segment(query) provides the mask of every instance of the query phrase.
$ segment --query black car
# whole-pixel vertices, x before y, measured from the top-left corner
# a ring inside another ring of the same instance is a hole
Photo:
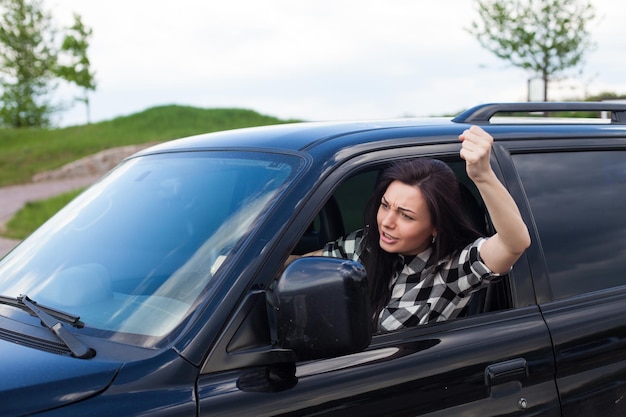
[[[161,144],[133,155],[92,186],[0,261],[0,414],[4,416],[36,415],[57,416],[318,416],[460,416],[521,415],[544,416],[626,416],[626,105],[607,103],[504,103],[477,106],[453,118],[404,119],[368,122],[300,123],[213,133]],[[464,207],[485,234],[494,233],[490,219],[459,155],[458,135],[471,125],[480,125],[495,138],[491,166],[517,202],[534,242],[505,278],[473,296],[463,317],[383,334],[371,334],[365,272],[357,262],[318,257],[302,258],[284,269],[288,255],[308,252],[363,225],[363,208],[379,175],[392,161],[423,156],[440,159],[450,166],[466,189]],[[585,111],[592,118],[549,118],[549,114],[569,115]]]

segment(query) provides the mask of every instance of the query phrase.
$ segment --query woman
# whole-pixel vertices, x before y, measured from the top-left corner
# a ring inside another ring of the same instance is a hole
[[[483,237],[472,227],[463,211],[458,183],[454,174],[446,164],[438,160],[419,159],[397,163],[384,173],[368,205],[366,212],[367,228],[326,244],[323,250],[308,254],[347,258],[361,261],[367,270],[373,313],[373,325],[377,331],[389,331],[435,321],[441,321],[456,317],[468,303],[470,294],[507,272],[530,244],[529,233],[511,196],[497,178],[490,165],[490,154],[493,138],[481,128],[473,126],[458,136],[462,144],[460,155],[466,162],[466,172],[479,190],[497,233],[487,238]]]

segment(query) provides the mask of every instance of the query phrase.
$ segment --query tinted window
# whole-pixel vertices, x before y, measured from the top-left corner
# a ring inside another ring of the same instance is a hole
[[[514,160],[525,188],[535,219],[546,261],[554,298],[559,299],[588,292],[626,284],[626,253],[624,245],[626,237],[626,151],[599,151],[595,152],[580,152],[515,155]]]

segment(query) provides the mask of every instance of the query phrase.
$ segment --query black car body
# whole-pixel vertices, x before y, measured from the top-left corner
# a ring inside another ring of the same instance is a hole
[[[442,118],[343,123],[305,123],[235,130],[177,140],[149,148],[124,161],[0,261],[0,415],[91,416],[338,415],[383,416],[448,415],[626,416],[626,253],[626,105],[603,103],[507,103],[478,106],[451,120]],[[439,158],[451,166],[466,189],[466,208],[478,226],[493,234],[489,219],[460,159],[458,135],[472,124],[482,125],[495,139],[491,166],[517,202],[534,242],[506,278],[474,296],[464,317],[384,334],[370,334],[365,275],[358,263],[315,257],[300,259],[283,271],[287,255],[320,248],[325,242],[362,226],[362,210],[378,175],[393,160],[417,157]],[[543,118],[517,120],[497,119],[503,113],[585,110],[610,114],[605,123]]]

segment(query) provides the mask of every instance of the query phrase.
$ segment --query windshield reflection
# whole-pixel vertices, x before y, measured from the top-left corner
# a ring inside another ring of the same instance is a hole
[[[0,294],[13,297],[26,294],[44,304],[80,315],[87,328],[157,337],[167,335],[185,318],[199,294],[211,284],[213,277],[232,249],[250,229],[294,173],[294,164],[299,162],[295,157],[248,152],[196,152],[146,156],[127,161],[68,205],[0,262]]]

